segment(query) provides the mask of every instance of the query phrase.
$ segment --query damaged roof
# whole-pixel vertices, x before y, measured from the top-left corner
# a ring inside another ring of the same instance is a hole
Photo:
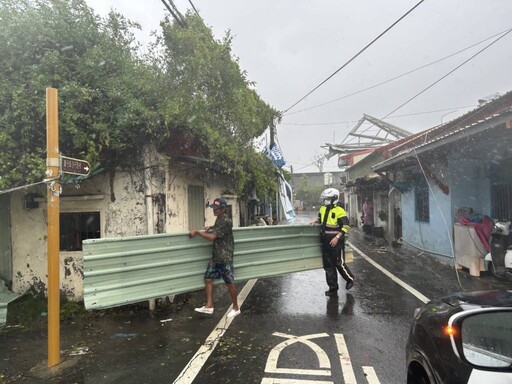
[[[407,156],[412,151],[417,151],[422,152],[433,146],[438,145],[445,144],[450,141],[454,141],[463,136],[483,131],[498,124],[506,123],[512,127],[512,121],[508,115],[512,113],[512,90],[503,95],[482,103],[478,107],[451,121],[441,125],[436,126],[387,146],[382,148],[387,159],[373,166],[372,169],[376,170],[382,170],[386,168]]]

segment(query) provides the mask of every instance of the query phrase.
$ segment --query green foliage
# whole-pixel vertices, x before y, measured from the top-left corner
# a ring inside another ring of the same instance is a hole
[[[174,129],[181,130],[184,135],[193,135],[196,139],[196,146],[204,151],[217,167],[234,176],[235,180],[234,188],[238,193],[242,193],[252,186],[261,192],[261,188],[276,184],[269,160],[256,154],[252,146],[253,139],[261,135],[279,114],[262,100],[252,88],[252,84],[247,79],[245,73],[241,71],[238,62],[231,54],[231,36],[228,32],[222,41],[216,41],[201,19],[193,14],[188,14],[186,18],[187,29],[167,21],[162,23],[163,32],[160,42],[164,47],[155,61],[161,65],[165,74],[165,89],[161,89],[166,103],[161,109],[164,113],[164,120],[172,123]]]
[[[0,157],[0,188],[41,180],[45,169],[45,91],[48,86],[59,89],[59,146],[62,153],[68,156],[84,158],[93,164],[101,163],[105,167],[113,166],[122,160],[131,160],[138,149],[133,142],[144,137],[140,129],[148,123],[146,107],[139,102],[139,72],[144,68],[136,63],[133,40],[129,30],[135,26],[120,15],[112,14],[104,21],[95,16],[82,0],[23,1],[3,0],[0,9],[0,52],[0,70],[3,86],[0,90]]]
[[[114,11],[103,19],[94,14],[83,0],[1,0],[0,5],[0,69],[2,84],[0,92],[0,189],[43,180],[46,153],[45,91],[48,86],[59,90],[59,147],[63,155],[85,159],[95,166],[110,169],[138,169],[144,145],[152,143],[165,150],[171,135],[178,133],[185,137],[219,168],[233,176],[235,190],[240,194],[252,187],[265,188],[274,183],[269,161],[255,152],[251,143],[280,115],[259,97],[231,54],[231,37],[228,33],[222,41],[215,41],[209,28],[196,15],[187,15],[187,29],[166,20],[162,22],[162,34],[150,55],[141,58],[132,30],[139,27]]]
[[[317,206],[318,208],[321,204],[320,197],[321,192],[326,188],[322,185],[310,185],[308,175],[303,175],[300,180],[295,189],[296,199],[300,200],[304,202],[304,207],[308,208],[312,206]]]

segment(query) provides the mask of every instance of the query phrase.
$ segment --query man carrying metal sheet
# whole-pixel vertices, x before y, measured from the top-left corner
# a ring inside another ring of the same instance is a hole
[[[237,302],[237,291],[234,282],[233,266],[234,240],[232,228],[233,227],[232,220],[225,215],[227,203],[225,199],[221,198],[216,198],[210,206],[213,210],[216,219],[215,224],[211,227],[206,227],[204,231],[198,230],[191,230],[188,235],[191,237],[199,236],[205,239],[213,242],[213,252],[212,257],[209,261],[204,277],[205,284],[206,304],[199,308],[195,308],[196,312],[207,314],[213,314],[213,280],[223,278],[230,295],[232,303],[232,308],[226,317],[235,317],[241,313]]]

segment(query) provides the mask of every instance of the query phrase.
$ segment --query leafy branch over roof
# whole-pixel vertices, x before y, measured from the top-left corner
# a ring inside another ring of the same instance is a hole
[[[95,15],[83,0],[3,0],[0,5],[0,70],[3,86],[0,91],[0,189],[43,180],[46,154],[45,89],[50,86],[59,89],[59,123],[60,149],[63,154],[84,159],[101,168],[135,170],[140,168],[140,155],[145,145],[152,143],[162,150],[166,149],[173,134],[186,135],[212,161],[234,177],[237,192],[274,182],[270,163],[254,151],[252,143],[279,114],[259,97],[231,52],[231,37],[229,32],[222,41],[216,41],[201,19],[191,13],[186,16],[187,29],[166,20],[161,22],[162,32],[149,55],[142,56],[132,31],[139,26],[113,11],[105,19]]]

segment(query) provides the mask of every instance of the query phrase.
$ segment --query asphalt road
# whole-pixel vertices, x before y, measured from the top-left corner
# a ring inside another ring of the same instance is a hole
[[[11,327],[0,332],[0,383],[84,383],[91,384],[114,383],[282,383],[308,383],[385,384],[405,382],[405,343],[414,311],[425,299],[443,296],[449,292],[460,290],[454,269],[420,253],[384,247],[354,229],[349,240],[358,250],[348,264],[356,277],[354,286],[348,293],[341,287],[338,297],[327,298],[324,294],[326,287],[323,269],[237,284],[243,302],[241,315],[229,322],[224,316],[229,307],[229,299],[224,286],[216,286],[214,316],[196,314],[192,309],[203,304],[203,292],[177,296],[173,304],[160,303],[156,313],[150,314],[145,304],[95,312],[61,323],[62,363],[51,370],[46,367],[46,328],[43,320],[39,329],[23,330]],[[462,286],[469,290],[491,289],[496,282],[490,277],[472,278],[464,271],[458,275]],[[310,216],[302,214],[297,222],[307,222]]]

